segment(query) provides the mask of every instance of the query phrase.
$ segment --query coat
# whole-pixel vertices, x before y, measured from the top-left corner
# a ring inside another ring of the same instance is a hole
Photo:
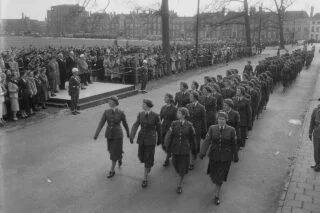
[[[252,125],[252,117],[251,119],[252,113],[251,104],[249,100],[245,98],[243,98],[240,100],[238,100],[238,97],[234,97],[233,99],[234,109],[239,112],[240,116],[240,126],[247,127],[251,127]]]
[[[148,117],[145,112],[141,112],[138,114],[136,122],[133,125],[131,130],[130,139],[133,140],[140,125],[141,128],[138,134],[137,143],[137,144],[147,146],[152,146],[161,144],[162,138],[160,119],[159,115],[154,112],[150,111]]]
[[[312,135],[314,139],[320,139],[320,118],[319,120],[320,116],[320,106],[319,106],[313,110],[311,117],[309,129],[309,133],[310,137]]]
[[[221,94],[217,92],[213,94],[217,101],[217,110],[219,111],[223,109],[223,98]]]
[[[173,121],[177,120],[177,108],[172,104],[168,105],[164,105],[161,109],[160,114],[161,126],[163,137],[169,131],[169,127],[170,128]],[[163,138],[164,140],[164,137]]]
[[[188,117],[188,121],[189,121],[193,124],[197,136],[204,137],[207,131],[207,125],[206,112],[205,107],[198,102],[196,105],[193,103],[188,104],[186,107],[189,111],[190,116]]]
[[[234,97],[236,93],[236,91],[230,88],[225,88],[221,89],[221,94],[224,100],[225,99],[230,99]]]
[[[207,156],[211,159],[209,160],[218,161],[232,161],[234,155],[236,143],[236,132],[234,128],[230,126],[226,125],[225,126],[221,134],[220,132],[219,125],[214,125],[210,127],[205,139],[202,145],[200,155],[204,155],[206,154],[209,147],[210,145],[210,150]]]
[[[202,96],[200,101],[203,106],[205,107],[206,113],[207,124],[207,128],[212,125],[216,124],[216,120],[217,106],[217,101],[215,97],[211,95],[209,96]]]
[[[80,91],[81,82],[79,76],[72,75],[70,78],[69,83],[68,92],[70,96],[75,96],[79,95]]]
[[[237,138],[240,138],[240,114],[236,111],[232,109],[228,112],[226,112],[228,116],[227,125],[231,126],[232,127],[236,130],[236,134]]]
[[[190,151],[194,149],[195,145],[195,131],[191,122],[185,121],[182,125],[182,121],[174,121],[166,135],[165,140],[165,146],[168,151],[169,149],[171,153],[175,155],[189,155]]]
[[[107,109],[109,110],[105,110],[102,116],[95,133],[95,139],[99,134],[105,123],[107,121],[107,125],[105,133],[105,137],[109,140],[118,139],[122,139],[123,137],[123,132],[121,126],[121,122],[123,126],[124,127],[127,134],[129,137],[129,129],[127,121],[124,112],[118,109],[112,110],[114,109]]]
[[[178,108],[181,107],[186,107],[188,103],[189,104],[191,102],[190,99],[190,95],[186,90],[184,93],[180,91],[181,92],[177,92],[175,95],[175,104]]]

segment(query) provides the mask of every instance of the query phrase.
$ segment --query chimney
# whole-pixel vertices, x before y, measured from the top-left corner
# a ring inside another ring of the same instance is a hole
[[[313,17],[314,10],[314,6],[312,6],[311,9],[310,17]]]

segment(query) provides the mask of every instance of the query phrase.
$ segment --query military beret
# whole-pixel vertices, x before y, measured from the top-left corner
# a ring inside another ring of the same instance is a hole
[[[193,81],[192,84],[196,86],[197,90],[199,87],[199,83],[197,81]]]
[[[180,111],[183,116],[188,117],[189,115],[189,110],[188,109],[184,107],[181,107],[177,110]]]
[[[143,102],[144,103],[150,108],[152,108],[154,106],[151,100],[147,99],[144,99]]]
[[[224,99],[224,103],[228,105],[229,107],[233,108],[234,106],[233,101],[230,99]]]
[[[217,118],[224,118],[226,121],[228,118],[228,116],[226,112],[220,110],[217,114]]]
[[[181,82],[180,85],[184,87],[186,89],[188,89],[188,84],[185,82]]]
[[[168,93],[166,93],[165,96],[168,97],[168,98],[171,103],[174,102],[174,99],[172,94]]]
[[[190,94],[193,95],[194,98],[199,101],[199,93],[195,91],[190,91]]]
[[[110,100],[114,101],[117,106],[119,105],[119,101],[117,96],[112,96],[107,99]]]

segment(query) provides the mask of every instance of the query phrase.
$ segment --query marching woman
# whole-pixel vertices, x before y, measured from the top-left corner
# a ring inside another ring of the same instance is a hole
[[[239,86],[236,91],[236,96],[234,97],[233,98],[234,109],[239,112],[240,116],[240,136],[241,136],[239,145],[242,147],[244,147],[246,142],[248,129],[249,130],[252,126],[252,118],[251,120],[252,113],[251,104],[249,100],[245,97],[245,90],[243,87]]]
[[[108,101],[110,109],[105,110],[102,116],[97,128],[94,136],[94,140],[97,140],[99,134],[105,123],[107,122],[107,127],[105,132],[105,136],[107,140],[107,145],[108,151],[110,155],[110,159],[112,162],[110,170],[106,178],[112,178],[115,174],[115,170],[116,162],[118,161],[119,168],[122,164],[123,144],[123,132],[121,126],[121,122],[125,129],[128,139],[130,135],[129,130],[125,114],[122,110],[118,109],[119,102],[117,96],[111,96]]]
[[[225,99],[224,102],[224,106],[223,111],[225,111],[228,117],[226,124],[232,127],[236,130],[236,134],[237,138],[236,143],[234,155],[234,162],[238,162],[239,160],[238,154],[239,148],[239,139],[241,138],[240,135],[240,116],[238,112],[233,109],[233,101],[230,99]]]
[[[207,173],[208,173],[212,181],[215,185],[214,201],[216,205],[220,205],[220,192],[223,181],[227,181],[227,178],[231,163],[234,153],[236,141],[236,132],[234,128],[226,124],[227,120],[227,114],[221,111],[217,113],[218,124],[210,127],[202,146],[201,151],[199,156],[202,160],[206,154],[210,145],[210,150],[208,154],[209,160],[208,169]]]
[[[172,95],[168,93],[167,93],[164,98],[165,104],[161,109],[160,114],[161,125],[162,133],[162,139],[164,139],[167,132],[168,132],[171,125],[173,121],[177,120],[177,109],[174,105],[174,100]],[[163,165],[165,167],[169,166],[170,162],[169,160],[171,154],[165,149],[164,149],[167,153],[166,159]],[[164,141],[162,141],[162,144],[164,148]]]
[[[188,173],[190,158],[189,154],[195,143],[195,132],[191,122],[186,121],[186,117],[188,117],[188,110],[185,108],[179,108],[177,114],[179,120],[173,121],[171,126],[165,138],[165,146],[172,154],[172,160],[174,167],[176,171],[180,177],[180,181],[176,191],[178,194],[182,194],[182,184],[184,176]]]
[[[199,102],[199,95],[197,92],[191,91],[190,94],[190,99],[192,103],[188,104],[186,108],[187,108],[189,112],[188,121],[190,121],[193,125],[194,126],[196,135],[195,148],[192,152],[192,156],[190,159],[190,164],[189,169],[192,170],[194,169],[194,161],[199,153],[200,149],[200,142],[202,138],[203,140],[207,132],[207,125],[206,112],[205,107],[201,104]]]
[[[207,128],[208,128],[212,125],[216,124],[217,103],[216,99],[212,94],[212,90],[209,86],[205,86],[202,88],[202,92],[203,96],[201,98],[201,102],[203,106],[204,106],[206,110]]]
[[[151,100],[144,99],[142,105],[143,111],[138,114],[136,122],[133,124],[130,137],[130,142],[133,143],[134,138],[140,125],[140,130],[138,134],[137,142],[139,146],[138,151],[138,156],[141,163],[144,163],[145,167],[144,172],[144,178],[142,182],[142,188],[146,188],[148,185],[148,176],[154,164],[155,146],[160,145],[162,141],[162,137],[160,119],[159,115],[152,111],[153,104]]]

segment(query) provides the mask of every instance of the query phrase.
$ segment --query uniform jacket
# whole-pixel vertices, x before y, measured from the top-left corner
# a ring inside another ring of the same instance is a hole
[[[124,112],[118,109],[112,110],[114,109],[108,109],[104,111],[95,133],[95,137],[99,137],[98,136],[105,123],[107,122],[107,125],[105,133],[105,137],[108,139],[119,139],[123,138],[123,132],[121,126],[121,121],[123,125],[127,134],[129,137],[129,129],[127,121]]]
[[[165,140],[165,146],[172,154],[179,155],[189,155],[190,151],[194,149],[195,145],[195,131],[191,122],[186,121],[185,120],[183,124],[182,121],[178,120],[173,122],[169,130],[166,135]]]
[[[168,131],[173,121],[177,120],[177,108],[172,104],[168,105],[164,105],[161,109],[160,113],[161,127],[163,135],[164,136]]]
[[[140,145],[149,146],[153,146],[160,143],[162,141],[162,137],[160,119],[159,115],[154,112],[150,111],[148,115],[144,112],[141,112],[138,114],[136,122],[133,125],[131,131],[130,139],[133,140],[140,125],[140,130],[138,134],[137,143]],[[157,142],[157,138],[158,136],[158,140]]]
[[[195,129],[196,135],[203,137],[204,137],[207,131],[207,130],[206,111],[204,106],[198,102],[196,105],[193,103],[188,104],[186,107],[189,111],[190,117],[189,115],[188,119],[193,125]]]
[[[228,99],[230,99],[234,97],[236,93],[236,91],[230,88],[224,88],[221,90],[221,94],[223,98],[224,99],[230,98]]]
[[[183,92],[179,91],[181,92],[177,92],[175,95],[175,104],[178,108],[181,107],[186,107],[188,103],[189,104],[191,102],[190,99],[190,95],[187,91]]]
[[[232,109],[228,112],[226,112],[228,116],[227,125],[228,125],[234,128],[236,131],[237,138],[240,138],[240,114],[236,111]]]
[[[77,95],[79,94],[80,90],[80,85],[81,85],[79,76],[75,76],[73,74],[70,78],[69,82],[69,86],[68,91],[70,96]]]
[[[319,113],[318,117],[319,116],[320,117],[320,106],[319,106],[313,110],[311,117],[309,129],[309,135],[314,135],[312,136],[316,139],[320,139],[320,118],[319,121],[318,122],[317,113]]]
[[[223,109],[223,98],[221,94],[217,92],[215,93],[214,94],[215,99],[216,97],[217,103],[217,109],[218,111]]]
[[[202,96],[200,102],[205,108],[206,112],[207,125],[207,129],[210,126],[215,124],[216,122],[217,104],[216,98],[214,96],[210,95],[211,96]]]
[[[252,66],[248,64],[248,65],[245,66],[243,73],[247,74],[248,76],[252,76],[253,74],[253,67]]]
[[[200,155],[204,155],[206,154],[209,147],[210,145],[210,149],[208,155],[209,158],[214,161],[232,161],[235,150],[236,142],[236,132],[234,128],[230,126],[226,125],[225,126],[221,132],[219,128],[219,125],[214,125],[210,127],[205,139],[202,145]]]
[[[251,105],[249,100],[245,98],[243,98],[240,100],[238,100],[238,97],[234,97],[233,100],[233,102],[235,110],[239,112],[240,116],[240,126],[242,126],[251,127],[252,123],[252,118],[251,120],[252,112]]]

